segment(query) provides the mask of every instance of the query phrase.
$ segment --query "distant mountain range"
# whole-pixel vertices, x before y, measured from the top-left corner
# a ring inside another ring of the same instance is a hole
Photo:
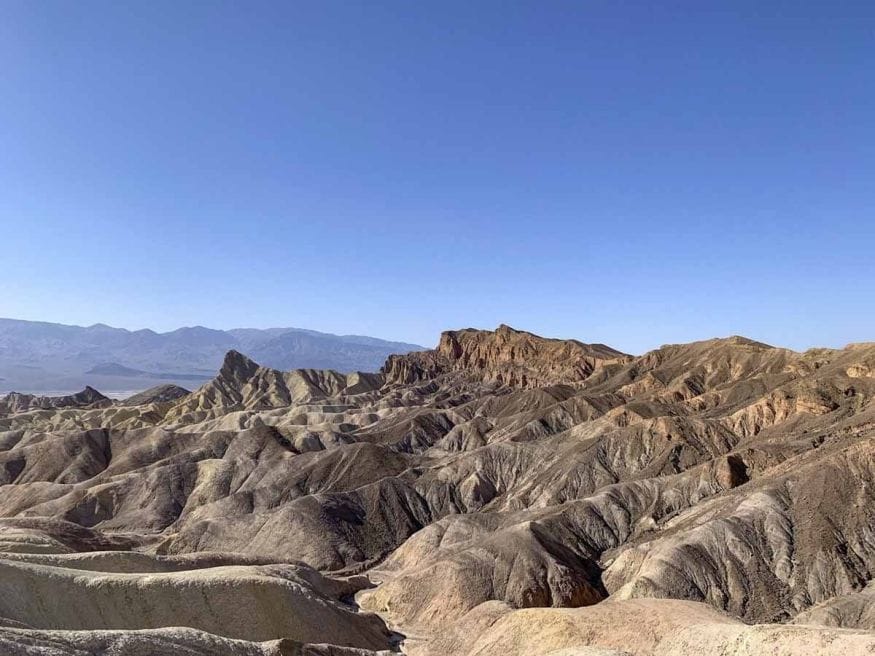
[[[123,390],[135,391],[163,383],[177,383],[190,389],[213,377],[230,349],[237,350],[270,367],[283,370],[302,368],[334,369],[341,372],[377,371],[389,355],[424,350],[422,346],[355,335],[336,335],[296,328],[218,330],[197,326],[161,333],[147,329],[132,331],[99,324],[86,327],[0,318],[0,391],[55,392],[79,391],[87,384],[104,391]]]

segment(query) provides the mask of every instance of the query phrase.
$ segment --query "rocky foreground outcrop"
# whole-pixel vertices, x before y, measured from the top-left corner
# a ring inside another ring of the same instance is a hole
[[[18,405],[0,418],[0,556],[0,652],[62,654],[104,650],[135,654],[172,645],[182,653],[371,653],[398,647],[387,623],[404,634],[403,649],[410,654],[744,654],[875,653],[871,584],[875,567],[875,343],[797,353],[738,337],[666,346],[636,358],[601,345],[545,339],[504,326],[493,332],[467,330],[444,333],[436,350],[390,357],[380,374],[342,374],[320,370],[275,371],[231,351],[216,378],[191,394],[147,395],[140,404],[98,403],[63,407]]]

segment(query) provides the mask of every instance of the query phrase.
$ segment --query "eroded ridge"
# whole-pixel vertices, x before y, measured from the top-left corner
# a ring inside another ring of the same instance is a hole
[[[797,353],[737,337],[666,346],[636,358],[602,345],[546,339],[501,325],[497,330],[445,332],[435,350],[390,357],[379,374],[344,374],[322,370],[276,371],[230,351],[215,379],[193,392],[161,389],[126,402],[113,402],[93,390],[61,400],[6,398],[0,408],[0,647],[15,654],[140,653],[169,648],[204,654],[371,653],[397,648],[393,628],[408,636],[402,647],[410,654],[764,653],[875,653],[872,586],[875,552],[875,344]]]

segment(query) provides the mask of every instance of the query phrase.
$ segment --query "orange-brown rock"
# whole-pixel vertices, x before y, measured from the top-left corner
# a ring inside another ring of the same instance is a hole
[[[561,383],[577,383],[586,379],[597,369],[606,364],[626,361],[630,357],[603,344],[586,344],[573,340],[548,339],[501,324],[495,331],[467,329],[443,332],[435,350],[390,357],[383,369],[390,383],[409,383],[425,380],[453,372],[463,372],[469,379],[518,387],[529,388]]]

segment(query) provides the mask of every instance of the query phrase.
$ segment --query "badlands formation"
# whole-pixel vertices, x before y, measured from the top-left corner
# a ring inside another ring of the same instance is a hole
[[[664,347],[635,358],[601,345],[545,339],[501,325],[495,332],[468,330],[445,332],[435,350],[390,357],[379,374],[342,374],[325,370],[273,371],[232,350],[215,379],[192,393],[168,385],[124,402],[112,402],[93,390],[59,400],[19,395],[0,401],[0,655],[118,654],[361,656],[401,651],[415,656],[555,656],[723,654],[875,654],[875,343],[797,353],[737,337]]]

